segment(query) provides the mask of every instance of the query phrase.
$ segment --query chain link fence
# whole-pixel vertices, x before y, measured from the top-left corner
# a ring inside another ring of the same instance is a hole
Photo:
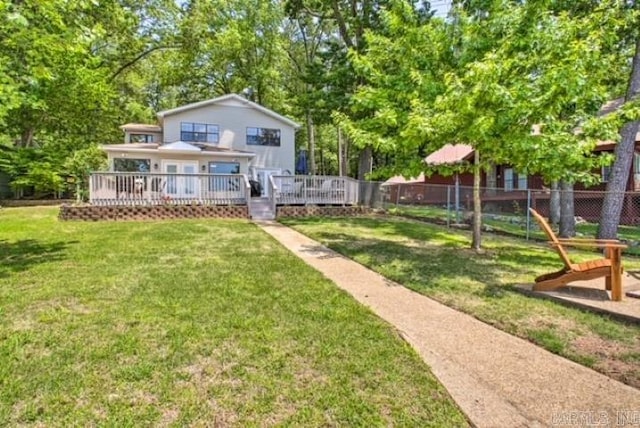
[[[473,188],[468,186],[440,185],[420,183],[405,183],[399,184],[375,183],[379,188],[379,198],[374,206],[382,207],[392,214],[459,228],[470,228],[473,209]],[[551,212],[558,212],[559,208],[554,208],[562,195],[548,189],[531,190],[480,188],[483,231],[515,236],[527,239],[545,239],[536,222],[530,218],[528,208],[532,207],[546,217],[556,218]],[[605,191],[573,191],[566,196],[568,200],[573,202],[576,236],[594,237],[596,233],[605,194]],[[633,246],[640,246],[640,192],[626,192],[623,196],[623,206],[618,237],[628,242]],[[369,190],[371,195],[378,195],[376,191]],[[375,186],[370,182],[369,187]]]

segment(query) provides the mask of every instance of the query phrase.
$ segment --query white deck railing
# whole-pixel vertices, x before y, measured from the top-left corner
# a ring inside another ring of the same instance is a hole
[[[359,188],[358,181],[347,177],[329,176],[319,176],[289,175],[287,176],[272,176],[273,182],[271,189],[271,194],[275,204],[280,205],[317,204],[326,205],[356,205],[358,202],[358,194]]]
[[[144,173],[104,172],[96,172],[91,174],[90,181],[90,202],[95,205],[145,205],[178,204],[235,205],[247,205],[250,199],[250,188],[248,179],[245,175],[237,174],[166,174]]]

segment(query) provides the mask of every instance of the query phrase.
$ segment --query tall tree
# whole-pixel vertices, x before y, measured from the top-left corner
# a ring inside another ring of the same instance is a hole
[[[0,82],[11,82],[11,101],[1,109],[0,133],[18,149],[3,151],[3,166],[26,159],[33,160],[25,172],[5,168],[5,172],[21,174],[12,176],[17,186],[46,189],[38,180],[50,183],[50,191],[59,192],[59,184],[67,174],[64,165],[73,152],[96,144],[110,142],[119,137],[118,126],[124,118],[127,107],[134,97],[122,92],[124,76],[131,66],[153,51],[158,41],[157,25],[150,23],[157,11],[173,4],[170,0],[151,0],[129,4],[115,0],[101,2],[52,0],[47,2],[31,1],[2,3],[5,12],[0,17],[0,55],[4,69]],[[31,156],[22,156],[25,150],[31,151]]]
[[[611,239],[616,238],[621,215],[625,192],[634,155],[637,136],[640,129],[640,112],[638,101],[640,101],[640,36],[637,36],[635,52],[633,59],[628,88],[625,99],[626,107],[622,113],[626,123],[623,126],[620,132],[621,139],[614,152],[615,160],[609,178],[603,203],[598,231],[598,237],[602,239]]]
[[[348,51],[363,53],[366,47],[366,41],[365,34],[368,30],[380,28],[380,12],[382,8],[389,4],[390,0],[367,0],[356,2],[349,0],[322,0],[318,1],[302,0],[287,0],[286,9],[291,19],[301,19],[306,20],[311,18],[325,21],[330,20],[336,31],[327,38],[324,48],[325,55],[321,66],[317,68],[314,74],[313,85],[318,94],[323,96],[329,112],[345,112],[348,107],[348,100],[358,86],[366,81],[365,77],[353,73],[352,64],[348,57]],[[364,179],[371,170],[373,150],[370,144],[364,144],[360,149],[358,168],[358,179]],[[331,114],[322,115],[325,122]]]
[[[193,0],[184,3],[184,17],[180,25],[180,37],[182,48],[182,61],[174,72],[175,81],[180,93],[178,102],[182,103],[191,102],[228,93],[242,93],[244,89],[250,89],[249,96],[254,101],[272,108],[282,111],[286,104],[282,86],[281,70],[286,60],[282,36],[283,12],[280,2],[253,0],[220,0],[204,2]]]
[[[330,20],[310,16],[302,14],[294,18],[290,17],[286,20],[285,33],[288,37],[287,52],[291,68],[289,78],[285,80],[285,85],[292,98],[295,108],[306,121],[306,133],[304,137],[307,141],[309,173],[313,175],[317,173],[316,149],[317,123],[327,122],[322,116],[325,109],[322,105],[321,93],[316,90],[315,83],[317,79],[316,73],[321,69],[323,58],[321,51],[331,33],[333,25]]]
[[[437,43],[421,44],[410,35],[397,33],[386,39],[371,37],[362,70],[371,77],[369,85],[362,87],[355,96],[355,108],[373,108],[377,113],[369,119],[351,119],[350,135],[375,142],[398,153],[399,169],[407,175],[416,175],[415,165],[421,163],[420,149],[434,150],[447,143],[466,143],[472,145],[480,156],[476,160],[476,172],[493,164],[509,163],[522,173],[540,173],[550,181],[563,180],[568,183],[595,180],[590,169],[607,159],[590,156],[600,129],[596,126],[584,126],[583,133],[576,132],[577,127],[596,117],[599,107],[608,98],[619,73],[611,73],[605,66],[619,57],[613,48],[619,39],[609,36],[607,24],[615,25],[618,10],[608,11],[612,4],[598,4],[595,15],[545,8],[541,3],[518,3],[497,0],[489,2],[474,2],[474,7],[454,9],[453,19],[441,28],[438,20],[418,26],[420,33],[448,34],[449,44],[440,50]],[[476,184],[473,247],[480,248],[479,192]],[[396,52],[401,52],[404,59],[386,62],[397,67],[391,72],[380,67]],[[425,51],[424,45],[431,47],[422,58],[416,58],[407,47],[415,45]],[[401,139],[387,138],[385,134],[395,126],[402,128]],[[398,92],[407,98],[402,108],[390,101]],[[532,135],[532,126],[537,124],[541,132]],[[403,18],[403,24],[409,29],[408,21]],[[415,88],[431,88],[423,92]],[[412,156],[414,161],[402,161]],[[412,79],[401,79],[405,74]]]

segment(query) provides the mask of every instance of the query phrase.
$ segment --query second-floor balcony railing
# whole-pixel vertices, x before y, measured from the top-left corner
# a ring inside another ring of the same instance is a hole
[[[90,202],[95,205],[144,205],[177,204],[242,205],[247,204],[250,197],[250,186],[246,176],[238,174],[167,174],[145,173],[107,172],[96,172],[91,174],[90,181]]]

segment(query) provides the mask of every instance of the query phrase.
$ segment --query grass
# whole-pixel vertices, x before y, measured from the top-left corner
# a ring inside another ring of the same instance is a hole
[[[286,250],[252,224],[241,221],[199,220],[111,223],[58,222],[56,208],[1,209],[0,215],[0,425],[59,425],[158,426],[209,425],[218,426],[327,425],[366,426],[465,426],[466,420],[436,379],[393,329]]]
[[[484,235],[485,252],[479,255],[469,249],[470,237],[466,232],[450,230],[444,227],[396,217],[367,217],[361,218],[320,219],[316,218],[286,220],[287,224],[345,255],[395,281],[508,332],[531,341],[553,352],[594,368],[612,377],[640,388],[640,369],[635,358],[640,351],[640,327],[615,321],[606,317],[563,306],[554,302],[526,296],[514,290],[514,284],[531,282],[536,275],[559,269],[560,263],[558,256],[547,247],[516,239]],[[572,252],[577,260],[593,258],[593,254]],[[638,268],[638,259],[624,262],[627,269]]]
[[[448,212],[446,208],[435,207],[426,205],[422,206],[412,205],[400,205],[394,206],[389,209],[390,214],[412,218],[442,224],[447,223],[447,215],[452,223],[455,222],[455,211]],[[488,218],[483,218],[483,225],[490,227],[492,231],[502,234],[523,238],[527,236],[526,224],[526,220],[523,215],[501,214],[501,217],[513,217],[522,219],[522,223],[514,223]],[[619,238],[631,242],[640,242],[640,228],[635,226],[620,225],[618,231]],[[591,237],[595,237],[597,233],[597,224],[589,223],[578,223],[576,226],[576,231],[580,236]],[[537,226],[534,219],[531,219],[532,228],[529,232],[529,237],[534,240],[542,241],[547,239],[544,233]],[[640,247],[634,246],[626,250],[626,254],[636,256],[640,256]],[[464,217],[464,212],[460,212],[461,217]]]

